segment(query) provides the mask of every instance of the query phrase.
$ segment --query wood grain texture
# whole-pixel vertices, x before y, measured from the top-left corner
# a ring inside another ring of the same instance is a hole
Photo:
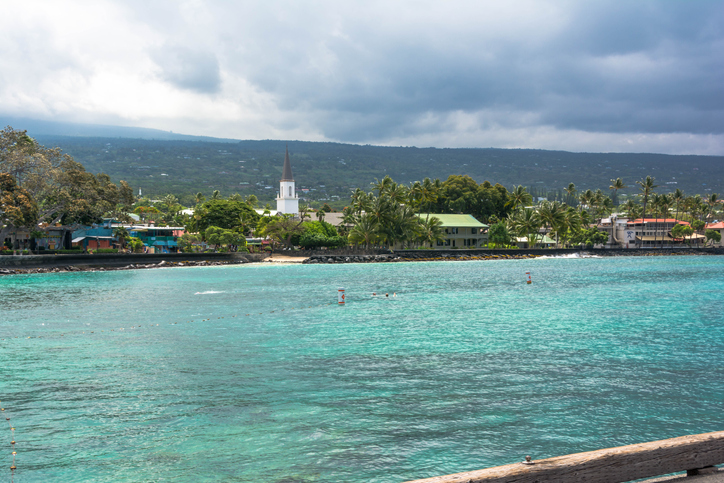
[[[539,460],[534,460],[536,464],[528,465],[520,463],[461,473],[418,480],[409,483],[610,483],[620,483],[642,478],[689,470],[724,463],[724,431],[701,434],[574,454]]]

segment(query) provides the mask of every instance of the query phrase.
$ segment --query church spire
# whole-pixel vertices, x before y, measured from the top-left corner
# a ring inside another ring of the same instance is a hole
[[[281,181],[294,181],[293,178],[290,162],[288,149],[287,145],[285,156],[282,176]]]

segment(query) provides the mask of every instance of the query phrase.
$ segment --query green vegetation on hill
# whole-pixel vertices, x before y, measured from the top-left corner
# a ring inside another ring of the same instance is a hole
[[[313,142],[257,141],[224,142],[162,141],[120,138],[94,138],[51,136],[40,136],[39,140],[49,145],[58,146],[85,166],[88,171],[108,173],[114,181],[125,179],[137,191],[141,188],[146,196],[157,198],[168,193],[175,194],[184,206],[193,206],[195,193],[201,192],[207,196],[218,189],[225,197],[237,192],[244,197],[254,194],[262,204],[273,202],[281,175],[285,145],[289,145],[296,188],[310,190],[299,193],[303,200],[328,204],[338,209],[348,204],[350,193],[357,187],[367,186],[370,180],[388,175],[405,184],[428,177],[446,179],[451,175],[468,175],[479,183],[485,180],[508,187],[523,185],[532,196],[566,201],[565,187],[572,182],[581,190],[607,190],[610,178],[640,179],[647,175],[655,176],[662,192],[672,192],[678,188],[690,195],[724,191],[724,156],[594,153],[578,153],[523,149],[448,149],[376,146]]]

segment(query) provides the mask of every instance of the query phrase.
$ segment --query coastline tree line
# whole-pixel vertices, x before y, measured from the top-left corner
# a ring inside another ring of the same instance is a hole
[[[680,239],[703,231],[706,223],[719,215],[717,194],[686,196],[679,188],[670,193],[658,193],[654,178],[649,176],[628,187],[620,177],[611,181],[608,193],[598,189],[579,192],[572,182],[562,190],[565,201],[540,199],[536,202],[526,188],[519,185],[509,190],[500,184],[478,183],[468,175],[451,175],[445,181],[427,178],[407,185],[395,182],[389,175],[371,183],[369,192],[358,188],[352,192],[349,205],[342,210],[343,223],[338,229],[324,221],[325,214],[333,211],[327,204],[318,208],[300,205],[300,217],[272,215],[268,203],[260,216],[257,212],[258,200],[254,194],[244,197],[235,193],[225,199],[217,190],[207,199],[200,192],[194,197],[193,213],[186,212],[174,194],[167,194],[159,200],[135,198],[129,185],[124,180],[115,185],[106,174],[91,174],[58,148],[45,148],[24,132],[9,127],[0,132],[0,241],[21,228],[30,230],[36,238],[57,224],[68,229],[85,224],[99,223],[104,216],[130,222],[129,213],[137,214],[142,221],[153,221],[160,226],[184,226],[188,232],[179,242],[187,250],[194,250],[203,241],[219,249],[244,250],[248,236],[268,237],[285,247],[395,246],[412,247],[433,246],[445,236],[440,220],[428,214],[469,214],[489,226],[489,247],[513,247],[517,238],[525,237],[531,247],[541,241],[541,231],[548,233],[559,246],[593,245],[607,242],[607,234],[595,228],[601,219],[615,212],[631,218],[672,218],[689,223],[676,225],[670,234]],[[630,195],[619,206],[614,203],[624,189],[636,189],[636,196]],[[717,241],[718,232],[710,230],[705,233],[708,241]]]
[[[83,166],[57,148],[46,148],[28,135],[26,131],[19,131],[8,127],[0,131],[0,244],[18,230],[29,229],[32,238],[41,238],[49,228],[60,228],[66,232],[74,230],[78,226],[100,222],[105,214],[124,220],[130,220],[126,214],[135,200],[130,187],[124,180],[115,185],[107,174],[94,174],[87,172]]]

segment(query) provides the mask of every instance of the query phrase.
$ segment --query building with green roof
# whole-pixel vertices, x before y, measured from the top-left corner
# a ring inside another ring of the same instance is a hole
[[[488,239],[488,225],[481,223],[471,215],[467,214],[449,214],[423,213],[418,215],[420,218],[425,219],[432,217],[438,218],[442,223],[445,235],[445,239],[436,243],[436,246],[430,248],[479,248],[487,245]]]

